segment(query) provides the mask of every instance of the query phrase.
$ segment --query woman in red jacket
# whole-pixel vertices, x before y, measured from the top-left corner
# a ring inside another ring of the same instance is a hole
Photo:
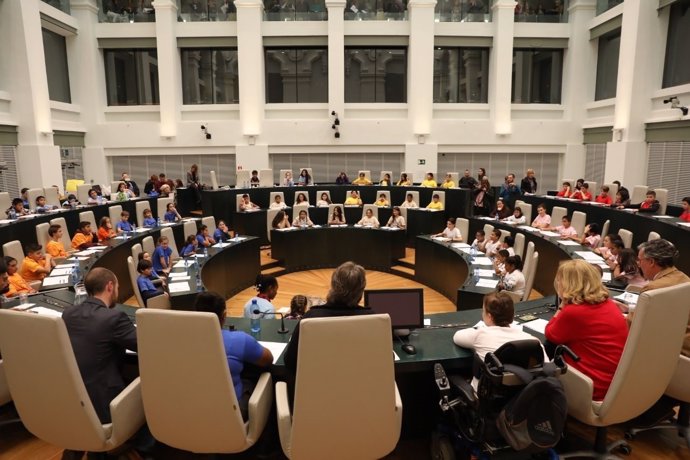
[[[626,321],[618,307],[609,297],[607,289],[602,285],[600,272],[593,266],[582,259],[566,261],[559,266],[554,283],[561,303],[557,312],[547,325],[545,331],[546,339],[554,344],[564,344],[571,348],[581,359],[576,363],[566,358],[569,364],[593,380],[593,400],[603,400],[613,378],[627,339],[628,331]]]
[[[690,197],[686,197],[682,199],[682,205],[683,211],[680,217],[681,220],[686,222],[690,222]]]

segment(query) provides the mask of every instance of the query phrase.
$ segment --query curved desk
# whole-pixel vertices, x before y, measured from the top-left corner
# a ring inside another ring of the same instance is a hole
[[[271,230],[272,250],[272,258],[282,261],[287,272],[320,268],[335,267],[346,261],[353,261],[369,269],[389,271],[395,260],[405,257],[405,242],[406,236],[404,231],[348,227],[325,227],[284,231],[276,230]]]

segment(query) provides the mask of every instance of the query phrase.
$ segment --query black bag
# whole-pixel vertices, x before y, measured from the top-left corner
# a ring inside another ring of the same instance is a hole
[[[553,363],[544,363],[541,373],[536,375],[519,366],[505,365],[503,369],[514,374],[526,384],[525,388],[512,398],[499,414],[496,420],[497,428],[508,444],[517,451],[525,450],[534,452],[548,449],[556,445],[559,441],[565,426],[567,415],[567,403],[565,394],[562,384],[555,376],[557,369]]]

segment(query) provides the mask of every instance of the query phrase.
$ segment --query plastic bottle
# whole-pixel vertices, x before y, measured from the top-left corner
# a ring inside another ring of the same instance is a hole
[[[161,227],[162,226],[162,222],[160,217],[158,217],[157,220],[157,227]]]
[[[200,275],[200,271],[198,270],[197,269],[196,276],[196,288],[197,292],[202,292],[203,290],[203,286]]]
[[[208,247],[204,246],[203,251],[204,258],[207,258],[208,256]]]
[[[261,327],[260,320],[261,316],[260,312],[255,314],[255,312],[259,311],[257,300],[253,298],[251,305],[250,325],[250,329],[252,333],[257,333],[261,331]]]

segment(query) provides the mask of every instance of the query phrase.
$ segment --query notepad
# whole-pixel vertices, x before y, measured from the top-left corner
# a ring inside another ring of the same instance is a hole
[[[548,323],[548,321],[544,319],[539,318],[525,323],[523,323],[523,327],[529,328],[530,329],[543,335],[545,332],[545,328]]]
[[[275,342],[267,341],[258,341],[262,346],[270,350],[273,356],[273,364],[275,364],[284,351],[288,343]]]
[[[68,266],[64,267],[60,266],[56,266],[50,273],[50,277],[60,276],[65,275],[70,275],[73,269],[73,266]]]
[[[481,278],[475,285],[475,286],[480,287],[490,288],[494,288],[498,285],[498,280],[487,279],[485,278]]]
[[[41,315],[42,315],[54,317],[60,317],[62,316],[62,312],[47,308],[45,307],[37,306],[27,310]]]
[[[560,237],[560,234],[555,232],[548,231],[542,230],[541,233],[542,235],[550,237]]]
[[[493,278],[495,273],[493,270],[487,269],[476,269],[473,273],[480,277],[486,277]]]
[[[486,257],[475,257],[472,261],[473,265],[474,264],[485,266],[489,266],[493,264],[490,258]]]
[[[69,283],[69,276],[53,276],[45,278],[44,279],[42,285],[43,287],[54,286],[65,284]]]
[[[600,256],[591,251],[575,251],[574,254],[590,262],[598,263],[599,262],[603,262],[603,258]]]
[[[568,240],[558,240],[558,244],[560,244],[566,246],[580,246],[580,243],[574,241]]]
[[[231,243],[225,242],[220,242],[213,245],[212,246],[212,247],[217,248],[223,248],[228,246],[232,244]]]
[[[173,282],[168,285],[168,288],[170,293],[175,293],[190,291],[189,284],[185,282]]]

